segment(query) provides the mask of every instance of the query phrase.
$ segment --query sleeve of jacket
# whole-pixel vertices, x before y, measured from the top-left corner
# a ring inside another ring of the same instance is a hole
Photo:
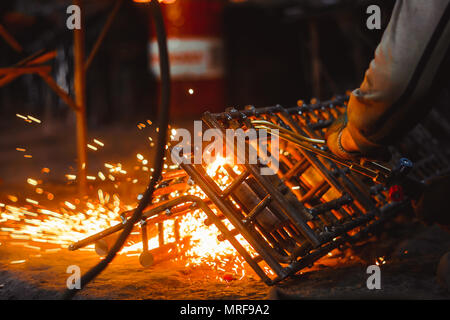
[[[361,86],[352,93],[348,106],[348,130],[356,144],[362,151],[389,144],[406,131],[412,128],[423,117],[430,106],[424,104],[431,87],[435,84],[443,63],[447,60],[450,40],[450,0],[397,0],[390,21],[379,45]]]

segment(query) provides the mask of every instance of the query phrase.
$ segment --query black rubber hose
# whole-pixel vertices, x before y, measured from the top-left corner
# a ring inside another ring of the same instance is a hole
[[[161,101],[159,106],[158,127],[159,129],[157,141],[157,147],[154,158],[154,171],[150,182],[143,196],[131,218],[126,223],[124,229],[106,257],[82,276],[81,281],[81,289],[68,289],[64,292],[63,299],[70,299],[100,274],[106,268],[123,246],[132,230],[133,226],[141,219],[143,210],[150,204],[155,187],[160,178],[163,167],[166,142],[167,138],[167,130],[169,122],[170,90],[170,69],[167,45],[167,39],[161,7],[158,1],[150,1],[150,9],[156,30],[160,58],[161,80]]]

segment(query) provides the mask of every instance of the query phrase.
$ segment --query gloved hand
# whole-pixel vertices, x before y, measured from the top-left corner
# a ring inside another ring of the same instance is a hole
[[[325,135],[328,147],[332,153],[343,159],[355,161],[359,161],[360,159],[377,160],[385,162],[390,161],[391,155],[387,147],[374,147],[366,148],[359,146],[356,144],[347,128],[347,116],[345,113],[331,125]]]

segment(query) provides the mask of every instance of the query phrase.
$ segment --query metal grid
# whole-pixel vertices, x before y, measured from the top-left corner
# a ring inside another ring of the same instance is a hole
[[[190,186],[189,178],[183,170],[174,170],[163,175],[153,195],[152,205],[147,208],[143,213],[142,219],[133,232],[129,240],[143,242],[143,251],[139,259],[142,266],[147,267],[158,261],[169,259],[181,254],[189,248],[189,237],[180,238],[178,218],[191,211],[196,201],[204,201],[199,198],[191,196],[183,196],[172,198],[169,196],[174,192],[178,192],[182,193]],[[74,251],[95,243],[95,250],[100,255],[106,255],[111,248],[117,238],[117,233],[123,229],[126,221],[130,218],[134,210],[121,213],[122,222],[70,245],[69,250]],[[158,236],[158,242],[159,246],[155,249],[149,250],[148,245],[148,238],[156,235]],[[174,222],[172,231],[164,228],[164,222],[168,220],[173,220]],[[167,232],[173,233],[174,241],[169,243],[165,241]],[[137,233],[141,235],[137,237],[133,235]]]
[[[349,167],[286,142],[281,148],[280,167],[277,176],[261,176],[258,165],[247,164],[239,165],[239,175],[229,166],[224,166],[232,181],[225,190],[221,190],[218,184],[206,174],[204,166],[200,165],[182,164],[183,168],[201,188],[221,213],[216,218],[229,220],[234,227],[223,235],[223,239],[232,240],[241,234],[258,254],[254,257],[249,253],[244,257],[265,283],[273,284],[309,265],[330,251],[345,243],[353,241],[371,232],[372,228],[400,209],[408,205],[407,199],[391,200],[388,190],[389,185],[400,182],[402,167],[391,169],[372,163],[362,164],[360,174],[351,171]],[[326,128],[345,111],[346,97],[339,97],[331,101],[301,106],[287,109],[280,106],[261,108],[248,107],[242,111],[231,109],[224,113],[216,114],[205,113],[203,120],[208,127],[220,129],[224,134],[227,128],[252,128],[252,120],[262,119],[297,133],[313,138],[323,138]],[[260,264],[265,263],[277,276],[272,278]],[[317,147],[322,153],[327,152],[326,147]],[[439,163],[441,168],[447,164]],[[375,183],[382,180],[383,184]]]
[[[141,224],[141,233],[144,250],[140,258],[141,264],[145,266],[152,264],[155,256],[174,248],[176,254],[180,254],[189,241],[176,236],[174,243],[164,244],[163,221],[177,217],[195,209],[201,209],[207,216],[206,224],[215,224],[220,232],[219,241],[229,241],[266,284],[272,285],[308,266],[332,250],[362,238],[395,213],[409,205],[408,198],[394,198],[389,189],[392,185],[396,186],[407,179],[407,185],[423,186],[418,182],[447,171],[449,167],[446,150],[440,146],[425,128],[419,127],[393,150],[394,162],[388,167],[369,162],[360,164],[338,161],[332,157],[327,157],[327,148],[323,146],[308,150],[287,142],[280,144],[281,153],[278,174],[273,176],[260,175],[260,165],[246,163],[233,166],[225,164],[220,168],[228,177],[229,182],[225,187],[209,176],[205,164],[180,164],[182,170],[166,173],[160,182],[154,196],[154,204],[144,212]],[[227,128],[252,128],[252,120],[264,120],[305,136],[316,139],[322,138],[328,126],[345,111],[348,97],[342,96],[330,101],[288,108],[278,106],[262,108],[248,107],[241,111],[233,109],[217,114],[205,113],[202,120],[210,128],[218,128],[224,135]],[[71,250],[93,243],[99,244],[101,240],[121,230],[124,226],[120,224],[72,245]],[[194,183],[206,194],[206,199],[188,195],[172,198],[168,196],[175,190],[182,191]],[[156,225],[161,247],[149,251],[146,244],[148,240],[147,227]],[[414,179],[406,178],[405,160],[400,157],[405,153],[413,156],[417,165],[411,174]],[[240,240],[242,236],[251,247],[252,251]],[[127,219],[130,213],[123,213],[123,221]],[[173,232],[179,234],[176,223]]]

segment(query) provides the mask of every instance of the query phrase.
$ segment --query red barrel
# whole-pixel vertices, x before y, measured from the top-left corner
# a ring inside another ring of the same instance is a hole
[[[171,115],[175,116],[198,115],[206,111],[218,112],[224,110],[224,55],[222,33],[224,1],[220,0],[170,0],[162,3],[163,13],[167,30],[169,55],[171,66],[172,87],[171,104]],[[149,48],[151,68],[155,75],[160,78],[158,46],[153,31]]]

